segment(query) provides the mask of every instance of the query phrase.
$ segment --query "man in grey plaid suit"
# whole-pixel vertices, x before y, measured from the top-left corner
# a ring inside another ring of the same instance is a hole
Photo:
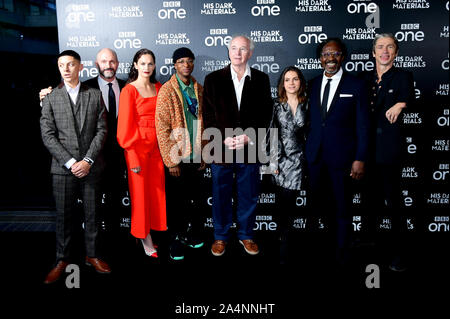
[[[77,197],[81,192],[85,218],[85,232],[86,264],[94,267],[98,273],[111,273],[110,268],[106,263],[97,257],[96,242],[98,227],[96,220],[96,211],[100,193],[98,189],[98,184],[104,165],[101,153],[107,134],[107,127],[105,109],[101,96],[100,90],[90,88],[79,81],[79,73],[83,67],[79,54],[71,50],[65,50],[58,55],[58,67],[64,81],[43,100],[42,114],[40,121],[42,137],[44,144],[52,155],[51,171],[56,208],[56,264],[43,283],[52,283],[59,279],[68,264],[70,246],[71,242],[71,231]]]

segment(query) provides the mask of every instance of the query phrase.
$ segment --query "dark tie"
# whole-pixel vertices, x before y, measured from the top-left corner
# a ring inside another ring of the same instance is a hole
[[[322,106],[321,104],[322,111],[322,115],[323,119],[325,119],[327,114],[327,108],[329,95],[330,87],[330,83],[332,79],[327,79],[328,82],[327,83],[325,86],[325,87],[322,99]]]
[[[112,132],[109,135],[115,136],[116,132],[115,133],[116,121],[116,94],[115,96],[114,91],[112,88],[112,83],[108,83],[109,88],[108,95],[108,125]]]
[[[116,101],[115,94],[112,87],[112,83],[108,83],[109,88],[108,97],[108,120],[112,119],[114,123],[116,120]]]

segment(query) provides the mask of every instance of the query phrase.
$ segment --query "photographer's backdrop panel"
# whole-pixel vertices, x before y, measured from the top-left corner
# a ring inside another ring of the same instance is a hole
[[[294,65],[302,70],[307,81],[323,72],[315,53],[316,46],[330,36],[342,38],[348,47],[349,54],[343,66],[345,70],[354,73],[373,69],[375,65],[371,52],[372,41],[376,33],[392,32],[400,42],[400,52],[394,65],[413,72],[415,83],[415,103],[404,112],[399,120],[405,128],[406,136],[405,160],[402,166],[402,187],[398,194],[404,206],[403,226],[407,231],[449,232],[449,138],[448,134],[449,122],[449,1],[435,0],[348,1],[328,0],[287,0],[203,1],[194,0],[166,1],[123,0],[97,1],[56,0],[60,50],[73,49],[80,53],[85,67],[82,72],[82,80],[98,76],[94,58],[100,48],[107,47],[116,50],[120,62],[118,77],[126,80],[134,53],[141,48],[150,48],[156,54],[157,78],[162,84],[173,74],[172,53],[177,47],[190,47],[196,56],[194,77],[202,84],[206,74],[228,65],[227,45],[233,34],[246,34],[255,41],[256,48],[249,65],[267,73],[271,79],[272,94],[275,98],[278,77],[285,66]],[[269,176],[262,175],[263,184],[255,227],[261,231],[274,231],[276,227],[276,195]],[[306,190],[301,190],[292,206],[296,216],[292,226],[300,231],[323,229],[327,223],[319,216],[306,216],[304,208],[308,199]],[[353,197],[353,224],[355,232],[368,229],[368,217],[364,209],[364,200],[361,188],[356,187]],[[204,197],[200,208],[204,215],[206,229],[212,228],[211,209],[211,170],[206,169],[202,185],[197,185]],[[130,203],[124,178],[123,188],[122,213],[119,221],[123,228],[128,228]],[[378,231],[390,230],[392,226],[391,216],[381,216],[375,221],[369,220]]]

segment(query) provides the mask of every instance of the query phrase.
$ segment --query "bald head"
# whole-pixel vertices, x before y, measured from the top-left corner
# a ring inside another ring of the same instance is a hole
[[[99,71],[100,76],[105,80],[110,82],[110,81],[114,80],[119,63],[116,52],[108,48],[102,48],[97,54],[96,61],[96,65]]]

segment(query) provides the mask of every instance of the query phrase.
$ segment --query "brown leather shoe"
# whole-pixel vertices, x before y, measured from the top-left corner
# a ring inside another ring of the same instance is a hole
[[[112,273],[111,272],[111,270],[107,263],[98,258],[94,258],[88,257],[86,255],[85,263],[89,266],[93,266],[95,269],[97,273],[106,274]]]
[[[221,256],[224,254],[226,245],[227,244],[225,241],[221,240],[215,240],[211,248],[211,251],[214,256]]]
[[[50,284],[55,282],[59,279],[61,275],[64,271],[68,265],[68,263],[64,261],[60,260],[54,268],[49,272],[44,281],[44,284]]]
[[[244,240],[239,240],[239,242],[243,245],[246,252],[251,255],[257,255],[259,252],[258,245],[251,239],[248,239]]]

